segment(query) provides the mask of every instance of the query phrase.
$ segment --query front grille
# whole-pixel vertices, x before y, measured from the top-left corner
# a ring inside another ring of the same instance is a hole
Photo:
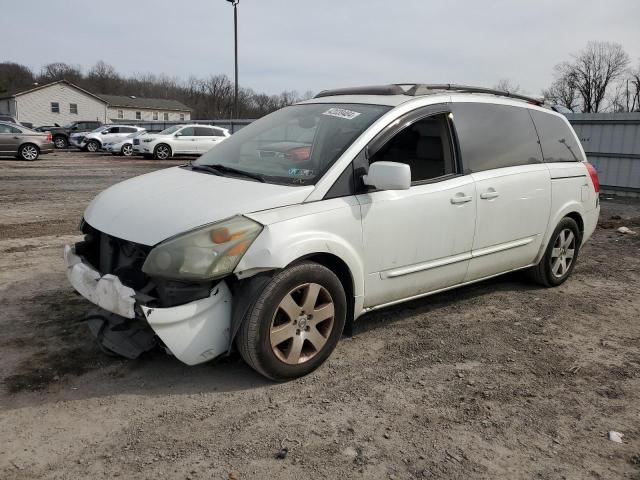
[[[85,241],[76,244],[76,252],[84,258],[103,275],[112,274],[118,277],[123,284],[135,290],[140,290],[148,283],[149,279],[142,271],[142,267],[152,247],[149,247],[108,235],[92,227],[84,221],[82,229],[85,234]]]

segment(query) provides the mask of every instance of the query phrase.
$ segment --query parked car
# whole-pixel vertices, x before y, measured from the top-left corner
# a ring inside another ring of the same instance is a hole
[[[321,92],[316,98],[282,109],[253,122],[190,164],[161,170],[117,184],[99,194],[86,209],[82,225],[85,241],[65,247],[68,279],[75,289],[103,310],[89,317],[89,325],[104,347],[132,358],[152,347],[156,338],[181,361],[192,366],[229,352],[234,343],[248,365],[274,381],[304,376],[320,366],[335,348],[345,328],[364,313],[517,270],[524,270],[541,285],[552,288],[565,282],[574,269],[581,247],[594,232],[599,213],[599,181],[567,119],[533,99],[470,87],[446,85],[390,86]],[[311,137],[310,155],[264,155],[264,146],[285,142],[304,143]]]
[[[70,134],[69,139],[69,144],[77,148],[82,150],[86,150],[86,145],[83,139],[90,133],[94,133],[99,132],[110,127],[110,125],[102,125],[89,132],[85,131],[79,132],[74,132]]]
[[[50,127],[52,126],[38,127],[41,128],[45,128],[52,133],[55,147],[59,149],[68,147],[70,142],[70,135],[75,132],[89,132],[103,125],[101,121],[77,121],[68,124],[62,127],[56,126]]]
[[[105,143],[103,145],[103,150],[114,155],[130,156],[133,155],[133,141],[137,138],[141,136],[146,134],[146,130],[142,130],[130,134],[122,140]]]
[[[175,125],[155,134],[150,133],[134,140],[134,149],[135,153],[162,160],[169,158],[176,155],[201,155],[230,136],[229,130],[223,128],[206,125],[192,124],[190,125]]]
[[[109,143],[118,142],[125,139],[129,135],[133,133],[143,132],[145,129],[140,127],[123,125],[111,125],[96,131],[92,132],[84,136],[80,145],[81,149],[91,152],[95,152],[103,148],[104,144]]]
[[[37,132],[26,127],[14,123],[6,122],[0,122],[0,155],[6,156],[11,155],[23,160],[32,161],[37,160],[40,154],[45,154],[53,152],[52,135],[48,132]]]

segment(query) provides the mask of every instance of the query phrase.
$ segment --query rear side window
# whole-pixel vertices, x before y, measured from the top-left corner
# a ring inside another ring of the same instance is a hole
[[[120,133],[131,133],[139,131],[136,128],[132,127],[120,127]]]
[[[205,127],[196,127],[194,128],[195,132],[195,136],[203,136],[205,137],[214,136],[214,134],[213,129]]]
[[[541,142],[542,150],[545,162],[570,162],[581,161],[581,152],[576,140],[575,136],[563,119],[554,115],[534,110],[530,112],[535,124]]]
[[[527,108],[477,103],[453,103],[452,108],[457,135],[460,145],[463,166],[465,174],[505,167],[542,163],[542,157],[537,134]]]

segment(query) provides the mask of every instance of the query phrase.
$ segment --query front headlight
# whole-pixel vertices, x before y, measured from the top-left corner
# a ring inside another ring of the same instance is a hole
[[[156,140],[153,138],[149,138],[141,140],[145,143],[148,143],[154,141],[152,140]]]
[[[235,268],[244,254],[263,228],[260,224],[241,216],[237,216],[217,223],[200,228],[165,241],[154,248],[149,254],[142,268],[143,272],[152,277],[159,277],[171,279],[205,281],[223,277],[231,273]]]

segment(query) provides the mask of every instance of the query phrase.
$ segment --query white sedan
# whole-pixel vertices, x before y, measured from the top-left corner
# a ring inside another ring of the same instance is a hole
[[[201,155],[230,136],[229,131],[224,128],[205,125],[192,124],[190,125],[176,125],[168,128],[159,133],[144,135],[134,139],[133,146],[134,152],[148,157],[152,156],[157,159],[164,160],[176,155]]]
[[[117,155],[130,156],[134,154],[133,145],[134,139],[147,134],[146,130],[141,130],[141,131],[132,133],[123,139],[118,141],[108,142],[103,144],[103,150],[113,155]]]

